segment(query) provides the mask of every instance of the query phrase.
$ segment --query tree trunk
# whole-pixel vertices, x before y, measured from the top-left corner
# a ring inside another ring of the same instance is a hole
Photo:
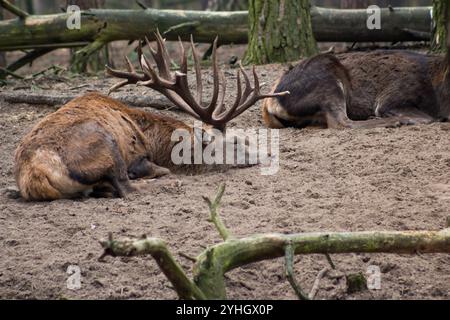
[[[433,0],[433,35],[431,47],[432,51],[440,53],[447,52],[448,44],[447,33],[447,29],[449,21],[450,5],[447,0]]]
[[[249,37],[248,46],[245,59],[246,63],[253,63],[262,64],[276,62],[283,62],[295,60],[305,56],[310,56],[318,52],[316,41],[313,35],[311,22],[310,5],[309,0],[300,0],[296,1],[286,0],[249,0]]]

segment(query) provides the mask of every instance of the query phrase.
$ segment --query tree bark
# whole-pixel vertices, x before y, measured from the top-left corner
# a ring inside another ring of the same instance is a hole
[[[431,48],[433,52],[442,53],[446,53],[449,46],[448,33],[448,28],[450,9],[450,3],[446,0],[433,0],[433,32]]]
[[[300,0],[296,1],[286,0],[249,0],[249,37],[248,46],[245,58],[246,63],[250,63],[263,64],[275,62],[283,62],[296,60],[302,57],[314,55],[318,52],[316,41],[313,35],[311,21],[310,4],[309,0]]]

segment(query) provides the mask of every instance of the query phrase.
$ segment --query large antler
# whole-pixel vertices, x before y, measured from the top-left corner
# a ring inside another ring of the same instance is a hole
[[[129,59],[125,57],[128,71],[119,71],[106,66],[107,73],[115,77],[126,79],[110,87],[109,93],[121,87],[130,84],[143,85],[162,93],[178,107],[198,119],[219,129],[224,129],[227,122],[241,114],[260,99],[285,95],[290,93],[286,92],[267,94],[261,94],[259,80],[253,65],[254,88],[250,83],[249,77],[241,65],[237,73],[237,93],[234,104],[227,109],[224,105],[226,86],[225,77],[222,71],[219,71],[216,55],[217,43],[217,37],[213,44],[212,60],[213,72],[213,91],[210,103],[205,106],[202,100],[202,80],[199,57],[191,35],[191,46],[196,76],[196,85],[197,93],[195,98],[191,93],[189,89],[187,75],[187,58],[185,49],[180,40],[181,60],[179,72],[171,73],[169,67],[170,59],[163,39],[158,31],[155,35],[157,44],[157,51],[152,48],[147,38],[145,39],[158,69],[158,74],[142,51],[141,44],[138,48],[139,65],[143,73],[136,72]],[[241,72],[244,78],[245,86],[242,91]]]

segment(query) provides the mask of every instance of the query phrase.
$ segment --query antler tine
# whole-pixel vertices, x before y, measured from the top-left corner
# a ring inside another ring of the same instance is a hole
[[[197,93],[195,98],[189,88],[187,74],[188,70],[186,49],[179,38],[181,59],[180,70],[174,73],[170,73],[168,54],[164,40],[158,30],[155,34],[157,49],[153,49],[148,39],[145,37],[145,42],[148,46],[157,66],[152,65],[142,51],[141,41],[138,47],[138,63],[143,73],[136,71],[129,59],[125,58],[127,71],[119,71],[106,66],[106,71],[111,75],[125,80],[111,87],[110,92],[128,84],[135,84],[151,88],[163,94],[178,107],[198,119],[219,129],[225,129],[226,123],[239,115],[260,99],[285,95],[289,92],[268,94],[264,95],[260,93],[260,83],[255,69],[253,66],[254,87],[252,87],[249,77],[240,63],[236,74],[237,82],[237,94],[233,105],[227,109],[224,104],[227,86],[224,72],[218,68],[217,53],[218,37],[214,40],[212,49],[213,87],[212,97],[209,105],[203,106],[202,101],[203,88],[199,56],[196,51],[192,35],[190,41],[196,75],[196,85]],[[242,83],[241,72],[244,79],[244,89]]]
[[[109,95],[113,92],[120,88],[129,84],[128,80],[124,80],[124,81],[119,82],[115,84],[108,89],[107,95]]]
[[[141,54],[139,58],[139,62],[142,70],[147,77],[146,81],[138,83],[138,85],[151,86],[155,84],[159,83],[159,78],[157,74],[153,68],[152,68],[150,63],[147,58],[144,54]]]
[[[124,56],[126,64],[127,70],[131,73],[136,73],[136,71],[134,67],[131,62],[127,56]]]
[[[176,72],[175,77],[170,74],[166,61],[164,57],[166,54],[164,42],[160,34],[156,34],[158,45],[158,50],[156,53],[151,46],[147,38],[146,41],[156,63],[159,73],[153,68],[145,55],[140,51],[140,65],[144,73],[147,77],[146,81],[139,82],[138,85],[149,87],[160,92],[167,97],[176,105],[181,109],[198,119],[209,121],[208,116],[205,111],[198,105],[196,100],[192,96],[189,90],[187,79],[187,55],[180,40],[180,45],[182,58],[181,65],[181,72]]]
[[[220,71],[219,76],[221,81],[220,81],[222,88],[222,90],[219,90],[220,96],[219,102],[220,100],[220,102],[214,110],[212,115],[215,116],[222,114],[225,109],[224,106],[224,101],[226,90],[226,79],[223,71]]]
[[[194,108],[186,102],[184,96],[179,93],[182,91],[183,86],[180,84],[183,82],[182,78],[186,77],[186,74],[176,72],[174,81],[164,79],[159,76],[151,65],[147,58],[144,54],[141,54],[140,64],[142,69],[147,76],[150,80],[142,82],[138,82],[137,85],[146,86],[151,88],[163,94],[164,95],[177,106],[195,118],[200,119],[200,118],[196,111],[194,111]]]
[[[216,37],[213,43],[212,57],[213,73],[213,93],[211,101],[207,108],[207,113],[212,113],[216,106],[219,90],[219,86],[218,79],[219,81],[218,67],[216,54],[217,48],[218,37]]]
[[[260,87],[258,75],[257,75],[255,66],[253,64],[252,69],[252,71],[254,80],[253,95],[255,96],[259,95],[260,91]]]
[[[180,37],[178,37],[179,44],[180,48],[180,60],[181,58],[180,65],[180,72],[187,74],[187,57],[186,52]]]
[[[155,34],[157,45],[157,50],[155,51],[152,47],[147,37],[145,37],[145,40],[154,60],[156,63],[159,73],[161,77],[167,80],[174,80],[170,72],[170,69],[168,65],[168,61],[170,61],[164,42],[158,30]]]
[[[252,98],[256,99],[255,101],[266,98],[270,98],[275,97],[289,95],[290,93],[289,91],[285,91],[281,92],[266,94],[260,94],[260,90],[261,86],[259,84],[259,80],[258,76],[256,72],[255,66],[253,66],[253,71],[254,81],[255,87],[253,92],[253,96]]]
[[[241,62],[240,60],[239,65],[240,70],[242,73],[244,78],[245,84],[245,88],[241,98],[239,102],[239,104],[241,104],[247,100],[248,96],[252,93],[253,89],[250,83],[249,77],[248,76],[243,67]]]
[[[228,111],[221,115],[220,116],[217,120],[225,123],[231,119],[235,111],[240,104],[242,93],[242,88],[240,76],[241,71],[239,69],[237,72],[237,93],[234,104],[233,105]]]
[[[173,80],[170,70],[169,65],[170,61],[170,57],[166,47],[165,41],[159,32],[158,28],[155,33],[157,48],[156,52],[153,50],[150,51],[158,67],[159,73],[163,78]],[[151,47],[150,42],[146,39],[148,46]]]
[[[109,94],[114,91],[121,87],[125,86],[129,84],[135,84],[140,81],[146,80],[145,75],[142,75],[138,74],[132,66],[130,61],[126,57],[127,68],[130,72],[126,72],[118,70],[112,68],[107,65],[105,65],[106,71],[108,74],[114,77],[125,79],[127,80],[125,80],[115,84],[109,88],[108,93]]]
[[[196,76],[196,80],[197,98],[198,104],[203,107],[202,97],[202,93],[203,89],[202,84],[202,77],[201,72],[200,63],[197,51],[196,51],[194,43],[192,34],[191,33],[190,39],[191,49],[193,57]]]
[[[187,58],[186,51],[184,47],[180,37],[178,37],[180,50],[180,73],[182,74],[176,74],[176,78],[185,92],[184,93],[184,94],[189,96],[188,100],[189,99],[191,99],[195,101],[189,91],[188,81],[187,74],[188,69],[187,62]]]
[[[288,91],[281,92],[277,93],[267,94],[260,94],[260,89],[259,80],[256,71],[255,67],[254,65],[252,69],[254,80],[254,86],[252,89],[253,92],[249,99],[242,104],[235,112],[232,116],[231,118],[234,118],[238,116],[259,100],[266,98],[272,97],[283,96],[291,93]]]

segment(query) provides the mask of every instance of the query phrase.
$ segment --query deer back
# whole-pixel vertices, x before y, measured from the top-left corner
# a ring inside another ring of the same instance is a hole
[[[71,101],[57,111],[45,117],[23,138],[15,152],[15,174],[17,183],[22,195],[25,199],[54,199],[75,196],[96,184],[102,182],[106,177],[116,173],[138,158],[147,156],[148,145],[145,137],[132,119],[127,113],[127,107],[119,102],[96,93],[91,93]]]

